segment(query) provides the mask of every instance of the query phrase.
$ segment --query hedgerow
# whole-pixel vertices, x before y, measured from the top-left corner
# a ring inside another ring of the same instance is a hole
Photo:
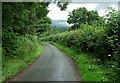
[[[115,82],[119,82],[120,78],[120,63],[120,44],[120,23],[118,15],[118,12],[113,9],[110,7],[107,8],[110,9],[106,12],[108,12],[104,18],[103,23],[106,19],[106,23],[105,23],[101,25],[100,26],[99,22],[94,23],[93,25],[83,24],[82,25],[79,29],[68,31],[54,35],[49,35],[51,36],[44,37],[39,40],[44,41],[53,41],[69,47],[77,51],[77,53],[85,52],[90,53],[92,53],[96,55],[92,57],[95,57],[100,60],[102,64],[104,64],[106,71],[106,75],[108,75],[109,80]],[[99,25],[96,24],[98,23]]]

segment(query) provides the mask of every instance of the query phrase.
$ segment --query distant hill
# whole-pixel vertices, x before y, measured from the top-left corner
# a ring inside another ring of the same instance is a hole
[[[59,27],[70,27],[70,26],[67,22],[67,20],[54,20],[51,22],[54,22],[50,25],[54,28]]]

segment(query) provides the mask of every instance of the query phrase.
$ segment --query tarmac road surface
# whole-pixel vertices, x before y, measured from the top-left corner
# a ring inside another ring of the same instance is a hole
[[[20,73],[18,74],[9,81],[79,81],[77,74],[76,76],[76,72],[75,70],[71,64],[71,62],[66,55],[62,53],[62,52],[52,45],[48,43],[45,42],[41,44],[43,44],[43,50],[41,56],[31,65]]]

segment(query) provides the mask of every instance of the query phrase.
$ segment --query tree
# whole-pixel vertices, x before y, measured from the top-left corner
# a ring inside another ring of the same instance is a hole
[[[6,2],[2,3],[2,39],[3,43],[2,46],[4,50],[5,54],[6,55],[13,56],[18,55],[14,53],[16,52],[17,53],[16,49],[20,47],[18,46],[21,45],[22,39],[21,41],[21,37],[25,37],[25,35],[37,35],[42,33],[50,29],[51,29],[51,23],[52,23],[50,18],[48,17],[47,16],[48,12],[49,14],[49,10],[47,8],[50,3],[51,2]],[[65,10],[67,8],[67,4],[69,3],[65,2],[64,3],[65,0],[63,2],[59,2],[59,3],[55,0],[55,1],[61,9],[61,10]]]
[[[17,48],[19,48],[20,42],[21,42],[19,38],[25,36],[27,34],[35,35],[39,33],[41,33],[50,29],[51,25],[51,19],[47,17],[47,15],[49,11],[47,8],[49,4],[49,2],[30,2],[32,3],[26,2],[27,3],[19,2],[21,3],[15,2],[4,2],[6,3],[2,3],[2,28],[3,26],[2,33],[2,39],[3,43],[2,46],[5,51],[6,51],[6,55],[12,55],[10,56],[18,55],[13,52],[16,51]]]
[[[99,19],[98,12],[97,11],[93,11],[92,9],[92,11],[88,11],[85,7],[81,8],[75,9],[73,11],[69,13],[69,17],[67,21],[69,24],[73,24],[72,29],[80,28],[80,25],[83,24],[88,23],[90,25],[94,23],[95,21]]]

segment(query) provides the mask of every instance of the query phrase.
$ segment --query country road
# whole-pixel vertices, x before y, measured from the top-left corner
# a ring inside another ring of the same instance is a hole
[[[71,60],[70,62],[70,58],[65,55],[55,47],[48,43],[43,43],[43,50],[41,56],[31,65],[23,71],[15,76],[15,77],[10,80],[11,81],[80,81],[80,79],[79,79],[73,66]]]

